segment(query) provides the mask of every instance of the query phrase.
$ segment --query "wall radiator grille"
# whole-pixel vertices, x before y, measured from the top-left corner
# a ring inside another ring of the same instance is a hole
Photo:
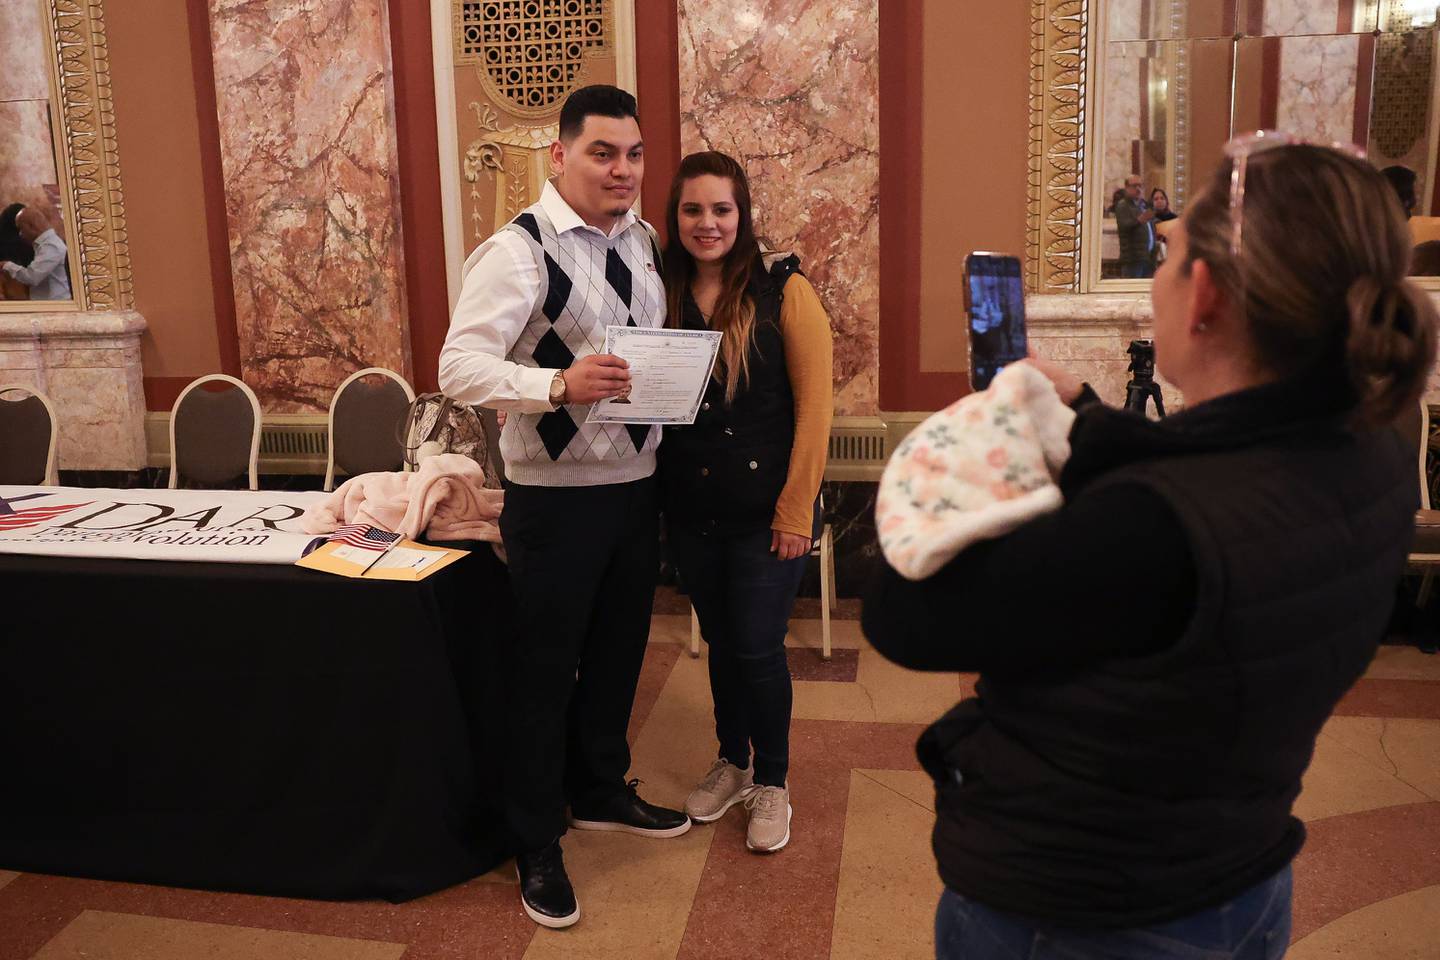
[[[328,452],[328,421],[324,415],[268,415],[262,423],[259,467],[261,474],[324,474]],[[877,418],[854,418],[838,417],[834,420],[828,446],[829,460],[826,475],[827,480],[878,480],[888,456],[887,423]],[[147,415],[147,434],[150,466],[169,467],[168,412],[154,412]]]

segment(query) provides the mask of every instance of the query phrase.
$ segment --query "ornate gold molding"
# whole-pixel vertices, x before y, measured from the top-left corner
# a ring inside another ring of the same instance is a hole
[[[1089,0],[1032,0],[1029,146],[1026,271],[1029,290],[1039,293],[1071,292],[1078,289],[1081,212],[1085,136],[1086,36],[1089,19]]]
[[[75,294],[83,310],[127,309],[133,307],[133,291],[117,145],[102,0],[46,0],[56,58],[58,86],[57,108],[61,129],[56,132],[67,172],[72,221],[71,254],[77,258],[81,283]]]
[[[512,219],[539,197],[549,174],[549,146],[558,136],[558,125],[524,126],[513,124],[502,128],[497,112],[489,105],[473,101],[469,106],[474,113],[481,136],[469,144],[463,157],[462,172],[465,181],[470,184],[472,239],[478,243],[487,238],[490,232]],[[482,211],[483,198],[478,186],[482,173],[495,187],[493,218],[487,220]]]

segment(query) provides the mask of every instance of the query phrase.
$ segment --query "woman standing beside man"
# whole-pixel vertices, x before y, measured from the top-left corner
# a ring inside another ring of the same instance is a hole
[[[820,301],[793,256],[767,264],[754,233],[748,180],[738,162],[720,152],[687,155],[675,176],[667,206],[668,246],[663,255],[669,326],[720,331],[723,335],[712,379],[694,425],[667,429],[659,454],[663,510],[672,554],[707,641],[719,756],[686,801],[686,812],[697,822],[712,822],[742,800],[750,811],[747,846],[757,852],[776,852],[789,842],[788,738],[793,691],[784,648],[787,624],[819,523],[818,492],[825,465],[833,402],[831,326]]]

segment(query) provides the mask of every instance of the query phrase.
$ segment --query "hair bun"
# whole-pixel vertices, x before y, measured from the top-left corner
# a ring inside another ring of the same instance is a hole
[[[1406,278],[1391,280],[1369,274],[1360,276],[1351,284],[1346,296],[1350,324],[1345,347],[1346,366],[1361,403],[1363,418],[1373,423],[1391,423],[1408,405],[1418,402],[1435,359],[1437,310],[1427,294]]]

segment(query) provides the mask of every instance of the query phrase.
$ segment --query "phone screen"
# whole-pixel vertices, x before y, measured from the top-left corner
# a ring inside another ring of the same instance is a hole
[[[1004,366],[1027,357],[1027,344],[1024,315],[1024,294],[1019,260],[1015,256],[972,254],[966,259],[966,273],[972,388],[977,391],[985,389]]]

